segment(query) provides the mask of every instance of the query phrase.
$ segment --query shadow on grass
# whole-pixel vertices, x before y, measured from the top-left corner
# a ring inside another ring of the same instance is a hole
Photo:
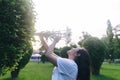
[[[113,78],[109,76],[101,75],[93,75],[91,80],[119,80],[114,78]],[[1,80],[26,80],[23,78],[18,78],[14,79],[10,78],[3,78],[5,79],[0,79]]]
[[[3,78],[1,79],[0,77],[0,80],[12,80],[12,78]]]
[[[4,78],[4,79],[2,79],[2,80],[25,80],[24,78],[16,78],[16,79],[13,79],[9,77],[9,78]],[[1,80],[1,79],[0,79]]]
[[[119,80],[114,78],[113,78],[109,76],[101,75],[93,75],[91,80]]]

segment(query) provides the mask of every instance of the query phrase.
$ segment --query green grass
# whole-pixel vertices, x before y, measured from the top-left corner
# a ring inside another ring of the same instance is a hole
[[[15,80],[51,80],[52,71],[54,66],[52,64],[48,63],[43,64],[43,63],[38,64],[37,62],[32,62],[28,63],[24,69],[22,69],[20,73],[18,78]],[[6,75],[1,78],[3,79],[0,79],[1,80],[11,80],[10,77],[10,73],[7,73]]]
[[[20,73],[18,78],[15,80],[51,80],[52,71],[53,69],[53,65],[49,63],[44,63],[46,64],[41,63],[39,64],[36,62],[31,62],[29,63],[28,63],[24,69],[22,69]],[[102,73],[98,76],[93,76],[92,75],[91,80],[120,80],[120,64],[103,64],[101,68],[101,72],[99,73]],[[1,77],[0,80],[11,80],[9,71],[5,76]]]
[[[116,64],[112,63],[113,64],[103,64],[100,71],[100,75],[98,76],[92,76],[92,80],[120,80],[120,64]]]

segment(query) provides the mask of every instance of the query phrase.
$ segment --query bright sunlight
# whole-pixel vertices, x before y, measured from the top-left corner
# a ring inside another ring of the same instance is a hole
[[[119,9],[120,5],[120,0],[85,0],[33,0],[35,7],[36,13],[37,11],[37,20],[36,25],[35,27],[37,32],[48,30],[53,31],[51,30],[58,31],[56,30],[61,30],[61,31],[66,29],[66,27],[69,27],[72,31],[72,41],[73,43],[77,43],[79,41],[79,37],[81,36],[83,31],[87,32],[93,36],[101,38],[104,35],[106,35],[107,24],[107,20],[110,19],[111,22],[113,27],[115,27],[118,23],[119,25],[120,17],[120,11]]]

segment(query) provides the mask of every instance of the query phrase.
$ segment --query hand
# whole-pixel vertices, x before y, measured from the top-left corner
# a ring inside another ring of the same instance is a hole
[[[38,37],[40,37],[41,43],[46,50],[48,49],[48,45],[44,39],[44,35],[42,34]]]
[[[59,42],[60,38],[61,40],[61,36],[55,36],[54,38],[54,42],[57,42],[55,43]]]

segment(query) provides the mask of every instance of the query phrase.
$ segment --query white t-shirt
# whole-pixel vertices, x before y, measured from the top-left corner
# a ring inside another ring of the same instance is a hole
[[[73,60],[62,58],[58,57],[60,58],[57,58],[57,64],[58,66],[54,68],[52,78],[52,80],[76,80],[77,76],[77,74],[78,70],[77,65]]]

